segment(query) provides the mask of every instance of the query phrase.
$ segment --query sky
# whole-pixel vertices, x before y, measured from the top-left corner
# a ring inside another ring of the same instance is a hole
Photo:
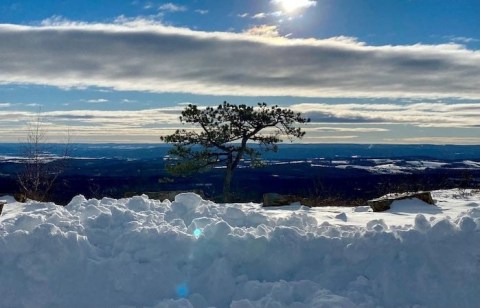
[[[480,144],[480,0],[273,0],[177,1],[109,0],[99,1],[49,0],[1,0],[0,5],[0,142],[18,142],[24,139],[28,122],[40,115],[51,142],[62,142],[69,133],[71,142],[160,143],[159,136],[169,134],[181,126],[178,117],[185,105],[216,106],[225,101],[236,104],[254,105],[259,102],[274,104],[300,112],[312,121],[304,127],[307,134],[300,143],[383,143]]]

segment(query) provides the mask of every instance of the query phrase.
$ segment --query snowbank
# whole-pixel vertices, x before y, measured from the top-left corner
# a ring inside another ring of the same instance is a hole
[[[77,196],[64,208],[48,202],[21,204],[9,199],[0,220],[0,307],[325,307],[371,307],[380,306],[475,307],[480,299],[480,201],[478,196],[456,200],[454,191],[438,191],[434,195],[439,207],[430,207],[408,199],[394,205],[390,213],[372,213],[366,208],[335,208],[309,209],[298,205],[279,209],[263,209],[257,204],[217,204],[203,200],[195,194],[179,194],[174,202],[151,200],[144,196],[118,200],[108,198],[87,200],[82,196]]]

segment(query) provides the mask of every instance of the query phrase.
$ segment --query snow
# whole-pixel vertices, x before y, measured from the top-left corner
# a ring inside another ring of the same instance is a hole
[[[365,170],[371,173],[378,174],[408,174],[414,171],[422,171],[428,169],[449,168],[449,163],[444,162],[430,161],[405,161],[405,166],[402,160],[380,159],[367,159],[365,160],[374,164],[374,166],[366,165],[362,165],[350,164],[346,161],[332,161],[332,164],[336,164],[334,168],[345,169],[352,168]],[[476,168],[480,166],[480,164],[477,166],[475,162],[471,161],[463,161],[464,164],[472,168]],[[326,165],[321,165],[317,164],[311,166],[322,167],[326,167]]]
[[[372,173],[379,174],[408,174],[411,169],[412,168],[401,167],[403,166],[398,166],[392,163],[390,164],[385,164],[373,166],[348,165],[339,165],[335,167],[338,168],[342,169],[351,168],[362,169]]]
[[[424,170],[428,168],[434,169],[444,167],[442,166],[448,165],[448,163],[432,161],[406,161],[406,163],[414,167],[413,168],[413,169],[422,170]]]
[[[480,194],[469,191],[434,191],[435,207],[414,199],[393,202],[390,212],[374,213],[367,206],[353,208],[337,207],[308,208],[297,204],[285,207],[263,208],[258,204],[216,204],[191,193],[177,195],[174,202],[148,199],[145,195],[119,200],[107,198],[88,200],[78,195],[65,207],[49,203],[17,203],[9,196],[0,197],[7,201],[0,219],[0,306],[7,307],[342,307],[476,307],[480,298]]]
[[[464,162],[463,160],[464,165],[467,165],[465,166],[476,168],[480,168],[480,162],[473,161],[469,160],[465,160]]]

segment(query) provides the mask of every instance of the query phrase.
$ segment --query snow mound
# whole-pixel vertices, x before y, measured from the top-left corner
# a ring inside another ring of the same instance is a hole
[[[0,219],[0,307],[289,307],[466,306],[475,307],[480,299],[480,265],[480,215],[479,198],[466,200],[455,198],[453,192],[442,191],[434,193],[439,207],[418,213],[419,204],[408,200],[394,206],[392,213],[371,213],[364,206],[359,210],[335,207],[310,210],[300,206],[264,210],[257,204],[216,204],[191,193],[177,195],[174,202],[153,200],[144,195],[126,199],[87,199],[78,195],[65,207],[49,203],[16,203],[7,197],[8,202]]]

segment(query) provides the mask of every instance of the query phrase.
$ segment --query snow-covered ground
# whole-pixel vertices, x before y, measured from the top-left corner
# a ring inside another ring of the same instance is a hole
[[[416,200],[396,201],[389,212],[373,213],[366,207],[349,208],[331,207],[310,209],[299,205],[279,208],[261,208],[259,204],[217,204],[203,200],[195,194],[179,194],[174,202],[151,200],[144,196],[118,200],[106,198],[99,200],[77,196],[65,208],[51,203],[15,203],[11,197],[0,197],[8,201],[0,218],[0,307],[312,307],[478,307],[480,300],[480,194],[451,191],[434,191],[435,207]]]

